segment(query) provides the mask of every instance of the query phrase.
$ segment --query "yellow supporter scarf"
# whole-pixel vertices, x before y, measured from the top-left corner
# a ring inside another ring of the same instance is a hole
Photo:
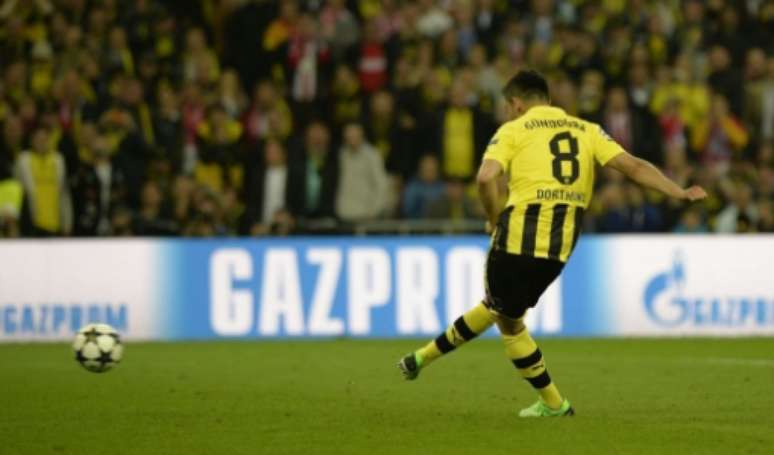
[[[34,222],[35,226],[51,232],[58,232],[60,228],[59,205],[59,186],[56,162],[56,155],[52,153],[43,154],[37,153],[32,153],[30,160],[31,173],[35,190],[35,199]]]
[[[447,111],[444,121],[444,155],[443,159],[444,167],[444,173],[448,176],[466,178],[473,174],[474,151],[475,147],[473,139],[474,134],[473,113],[468,109],[462,109],[452,108]]]

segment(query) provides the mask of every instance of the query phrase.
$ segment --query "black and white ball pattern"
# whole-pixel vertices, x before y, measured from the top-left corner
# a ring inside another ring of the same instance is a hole
[[[99,373],[107,371],[111,369],[121,361],[123,353],[123,347],[118,334],[114,328],[106,324],[93,323],[87,325],[80,329],[76,335],[73,345],[76,360],[86,369],[92,372]]]

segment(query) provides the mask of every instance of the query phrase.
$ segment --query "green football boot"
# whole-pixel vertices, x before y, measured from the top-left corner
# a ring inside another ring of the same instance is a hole
[[[420,372],[421,368],[421,358],[414,353],[411,353],[402,358],[398,363],[398,367],[403,375],[404,379],[409,380],[413,380],[417,378]]]
[[[519,417],[550,417],[573,416],[575,412],[570,403],[567,399],[564,399],[559,409],[552,409],[541,400],[540,398],[535,404],[523,409],[519,413]]]

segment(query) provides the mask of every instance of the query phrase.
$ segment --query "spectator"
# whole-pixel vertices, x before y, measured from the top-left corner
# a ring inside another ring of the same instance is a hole
[[[652,76],[648,65],[644,63],[639,63],[632,66],[629,70],[629,79],[628,94],[634,106],[639,109],[647,109],[651,101],[653,89]]]
[[[90,157],[89,161],[82,161],[70,181],[73,198],[73,234],[77,236],[84,236],[109,235],[111,231],[111,223],[112,213],[116,206],[125,205],[126,185],[125,178],[121,169],[113,165],[109,143],[106,137],[97,134],[90,139],[90,143],[81,145],[88,148]]]
[[[197,187],[192,194],[191,203],[193,207],[193,215],[183,229],[183,235],[191,237],[203,237],[222,236],[230,233],[224,223],[223,212],[216,193],[205,187]]]
[[[480,210],[477,209],[475,201],[470,198],[466,193],[465,182],[459,179],[449,179],[445,185],[444,191],[441,193],[440,197],[429,203],[424,212],[425,217],[433,219],[455,220],[457,221],[480,218]]]
[[[399,32],[401,28],[403,20],[403,15],[400,6],[396,0],[383,0],[379,2],[360,2],[360,12],[362,16],[368,20],[373,20],[381,39],[386,42]]]
[[[8,165],[14,162],[24,148],[24,131],[21,119],[18,116],[10,115],[5,118],[2,131],[3,133],[0,143],[0,163],[5,163]]]
[[[386,85],[388,76],[388,62],[387,51],[384,46],[382,37],[380,35],[376,24],[372,21],[365,24],[364,34],[360,49],[358,68],[358,76],[362,87],[365,93],[373,93],[381,89]]]
[[[663,222],[661,214],[657,208],[646,199],[644,191],[641,187],[633,184],[627,184],[626,189],[628,206],[629,232],[660,232],[663,228]]]
[[[31,97],[24,95],[20,101],[19,100],[17,113],[22,123],[23,130],[25,135],[29,136],[37,125],[39,121],[39,117],[42,115],[37,102]]]
[[[387,203],[388,182],[382,158],[373,146],[365,141],[363,129],[359,123],[351,123],[344,126],[344,142],[339,155],[339,182],[336,199],[336,216],[345,221],[353,221],[373,219],[382,215]]]
[[[774,198],[774,142],[763,142],[760,146],[757,153],[757,167],[758,189],[759,195],[763,198]]]
[[[774,138],[774,58],[769,58],[768,64],[765,52],[759,48],[753,48],[747,54],[747,59],[745,71],[745,86],[744,119],[746,124],[750,126],[752,136],[764,140]]]
[[[771,198],[761,198],[758,203],[758,207],[759,221],[756,229],[758,232],[769,233],[774,232],[774,209]]]
[[[176,170],[181,170],[182,166],[182,157],[180,152],[182,147],[182,118],[179,103],[178,95],[172,87],[167,84],[161,84],[158,89],[157,98],[158,106],[154,113],[153,124],[156,140],[156,144],[163,155],[174,162]]]
[[[75,155],[78,157],[76,161],[78,165],[83,164],[88,165],[93,163],[94,159],[94,151],[93,147],[96,141],[98,134],[98,128],[94,123],[86,122],[80,126],[78,134],[74,139],[74,146],[76,149]]]
[[[172,220],[166,210],[160,186],[155,181],[147,181],[142,189],[141,204],[140,209],[132,222],[132,232],[137,235],[152,236],[167,236],[177,234],[179,230],[177,223]]]
[[[249,230],[253,235],[270,233],[276,212],[286,210],[291,213],[298,213],[302,211],[303,197],[303,186],[301,182],[302,177],[297,170],[289,165],[286,150],[282,143],[275,139],[270,139],[265,142],[263,150],[263,161],[254,165],[249,171],[248,180],[246,187],[251,203],[247,206],[246,221]]]
[[[192,178],[182,175],[176,177],[172,185],[172,192],[171,190],[174,218],[181,226],[185,225],[192,215],[193,211],[193,202],[192,204],[193,194],[196,186]]]
[[[283,139],[288,136],[292,128],[291,112],[287,105],[277,91],[275,84],[269,80],[263,80],[256,84],[252,103],[245,112],[242,118],[246,141],[250,145],[255,145],[258,141],[266,139],[271,136]]]
[[[107,138],[114,152],[114,164],[121,167],[126,179],[127,188],[140,188],[146,176],[146,169],[150,155],[148,144],[144,140],[141,132],[131,113],[119,105],[111,108],[104,112],[98,121],[98,128]],[[139,203],[139,192],[128,192],[127,197],[127,204],[133,208],[137,207]]]
[[[319,95],[323,64],[330,60],[330,50],[327,43],[322,39],[316,22],[312,16],[307,14],[300,16],[297,26],[293,29],[288,46],[287,56],[289,65],[291,69],[291,78],[290,83],[292,100],[304,109],[310,109]]]
[[[28,75],[28,67],[25,61],[17,60],[19,61],[11,61],[6,68],[4,80],[4,91],[9,100],[16,103],[19,106],[23,100],[28,98],[28,91],[27,87]]]
[[[420,10],[417,25],[419,32],[426,36],[433,38],[437,37],[452,27],[453,21],[450,15],[444,10],[438,6],[434,0],[419,0],[419,6]]]
[[[458,49],[462,56],[467,58],[470,50],[476,43],[478,39],[474,22],[474,14],[472,2],[456,2],[453,10],[455,22],[458,30],[457,37]]]
[[[120,92],[117,96],[119,102],[117,107],[131,116],[131,123],[146,144],[151,145],[155,143],[155,136],[153,128],[153,120],[150,111],[150,106],[145,100],[142,85],[138,79],[129,76],[129,78],[119,78]]]
[[[218,59],[215,53],[208,45],[204,31],[200,28],[195,27],[191,29],[186,33],[185,40],[185,49],[182,56],[183,73],[185,81],[194,82],[200,84],[208,84],[217,81],[220,76],[220,68]]]
[[[477,0],[477,10],[475,14],[475,19],[476,35],[479,41],[486,47],[489,52],[493,50],[495,43],[497,31],[501,28],[502,17],[495,12],[495,0]]]
[[[598,118],[603,107],[602,103],[604,94],[604,76],[599,71],[591,70],[583,73],[577,95],[577,115],[583,118],[590,119]]]
[[[700,234],[709,232],[708,227],[704,221],[701,212],[695,208],[691,208],[682,213],[680,220],[674,230],[675,233],[690,234]]]
[[[701,153],[703,161],[714,169],[720,174],[725,174],[732,158],[746,146],[748,141],[748,134],[738,118],[730,111],[728,103],[724,95],[717,93],[712,96],[712,104],[709,118],[697,125],[692,139],[693,147]]]
[[[346,7],[344,0],[328,0],[319,15],[319,19],[322,38],[331,45],[335,57],[340,59],[345,56],[348,50],[357,42],[359,35],[359,25],[354,16]]]
[[[183,129],[183,162],[182,169],[184,173],[188,173],[192,171],[196,161],[196,144],[199,127],[205,120],[207,112],[204,96],[199,85],[191,83],[183,85],[181,93],[180,107],[181,113],[181,121]]]
[[[738,116],[742,114],[742,107],[744,95],[743,90],[743,79],[742,74],[737,68],[732,65],[732,59],[728,49],[721,45],[714,45],[709,52],[709,62],[710,72],[708,78],[709,85],[714,92],[722,94],[726,99],[730,110],[734,115]]]
[[[606,107],[599,122],[608,134],[625,149],[637,156],[657,164],[663,163],[660,147],[661,143],[658,139],[658,129],[652,116],[649,112],[630,108],[626,90],[621,87],[613,87],[608,92],[606,99]]]
[[[9,162],[0,160],[0,238],[5,237],[18,237],[20,233],[19,228],[19,222],[23,200],[23,188],[20,182],[13,177],[11,168]]]
[[[762,105],[761,110],[761,139],[768,141],[774,140],[774,57],[769,57],[767,65],[767,74],[766,83],[761,101]]]
[[[439,164],[437,158],[432,155],[425,155],[420,160],[418,174],[407,184],[403,201],[403,215],[407,218],[421,218],[427,211],[429,206],[443,195],[445,188],[443,183],[440,178]]]
[[[31,53],[32,61],[29,67],[29,89],[31,94],[37,98],[43,98],[51,95],[51,88],[53,84],[53,52],[50,44],[44,40],[39,40],[33,46]]]
[[[389,92],[381,91],[374,94],[371,98],[366,125],[367,136],[380,152],[385,162],[386,169],[389,174],[404,178],[408,178],[417,166],[418,158],[415,154],[416,147],[414,125],[412,120],[400,119],[395,109],[394,98]]]
[[[660,128],[660,139],[667,149],[672,148],[677,148],[684,149],[687,145],[687,135],[686,126],[680,114],[680,101],[674,98],[667,101],[659,116],[658,121]]]
[[[601,51],[605,61],[605,70],[616,84],[621,84],[625,81],[624,72],[629,61],[629,55],[631,48],[632,32],[623,20],[616,20],[607,25],[607,31],[605,34],[605,45]],[[629,68],[629,78],[630,82],[634,82],[638,67],[644,66],[644,63],[638,63]]]
[[[23,185],[32,233],[38,236],[69,235],[72,227],[72,209],[69,189],[67,185],[67,172],[62,155],[52,147],[49,132],[46,128],[40,127],[33,132],[31,143],[31,150],[22,152],[16,163],[16,177]]]
[[[195,168],[194,175],[197,182],[215,191],[220,191],[226,187],[242,188],[243,170],[238,146],[238,142],[242,134],[241,124],[235,120],[230,118],[221,105],[214,105],[209,111],[207,121],[199,125],[198,136],[200,143],[200,159]]]
[[[694,167],[688,160],[687,153],[685,149],[685,145],[678,142],[673,142],[667,145],[665,156],[664,173],[669,177],[680,185],[689,186],[694,182],[696,172]],[[670,198],[666,198],[661,201],[660,208],[660,214],[665,228],[670,229],[674,228],[678,223],[685,208],[681,201],[676,201]],[[707,188],[710,192],[712,188]]]
[[[575,30],[572,36],[572,46],[563,57],[560,65],[566,73],[576,81],[580,79],[582,75],[588,71],[601,71],[603,66],[595,38],[591,31]]]
[[[603,233],[618,233],[630,231],[630,220],[622,185],[619,183],[611,183],[606,186],[603,191],[600,191],[598,197],[598,204],[602,207],[600,215],[597,219],[596,231]]]
[[[554,5],[552,0],[534,0],[532,3],[531,14],[530,19],[531,31],[534,36],[536,41],[547,43],[551,41],[553,33],[553,24],[554,20],[553,13],[553,9]]]
[[[331,116],[334,127],[341,127],[350,122],[357,121],[362,115],[362,100],[361,100],[359,83],[353,71],[347,66],[342,65],[337,68],[332,86],[331,101]]]
[[[717,217],[715,223],[715,231],[719,233],[751,232],[755,230],[759,220],[759,214],[758,209],[754,204],[752,188],[747,184],[739,181],[734,187],[732,195],[732,201],[720,213]]]
[[[59,80],[55,81],[51,91],[51,95],[55,100],[57,107],[57,118],[59,125],[64,132],[71,133],[75,133],[79,122],[84,120],[93,121],[97,118],[97,111],[95,95],[86,88],[82,76],[74,69],[68,69]]]
[[[470,92],[462,83],[458,82],[451,87],[449,106],[439,112],[437,123],[437,142],[433,145],[433,150],[440,150],[440,160],[442,164],[443,175],[448,178],[454,178],[469,179],[473,177],[487,142],[493,133],[490,122],[478,109],[468,106]]]
[[[700,50],[702,45],[706,40],[710,23],[706,16],[706,11],[705,2],[700,0],[686,0],[682,6],[682,16],[683,22],[677,30],[676,42],[686,51],[692,52]]]
[[[719,16],[717,19],[718,25],[710,39],[713,42],[723,46],[729,53],[734,66],[740,67],[743,62],[745,51],[747,44],[752,41],[748,36],[749,30],[744,30],[740,29],[740,7],[734,5],[726,4],[720,6],[716,12]]]
[[[295,219],[289,211],[284,209],[282,209],[275,212],[267,231],[263,232],[254,231],[253,235],[268,234],[276,236],[286,236],[294,232],[295,226]]]
[[[323,122],[315,121],[307,127],[303,146],[301,151],[294,158],[299,164],[303,177],[304,186],[302,195],[303,203],[297,215],[301,217],[316,218],[334,217],[334,206],[339,168],[339,164],[331,142],[330,132]]]
[[[709,112],[710,94],[706,83],[702,80],[696,67],[687,53],[681,53],[675,59],[674,68],[660,66],[656,72],[657,83],[654,89],[650,105],[651,110],[657,115],[661,115],[668,103],[676,103],[679,113],[679,120],[689,129],[694,128],[700,123],[704,121]]]
[[[458,67],[463,60],[463,56],[460,51],[460,45],[456,29],[450,29],[445,31],[440,35],[436,55],[437,63],[444,69],[450,71]]]
[[[565,75],[559,75],[550,81],[550,89],[552,96],[552,104],[566,111],[568,114],[578,116],[578,97],[577,90],[573,82]]]
[[[222,221],[224,228],[229,235],[239,234],[243,233],[243,227],[242,223],[245,215],[245,207],[240,198],[241,194],[240,191],[234,188],[225,188],[218,196]]]
[[[298,0],[281,0],[279,7],[279,16],[272,21],[266,29],[263,36],[263,46],[265,50],[272,52],[278,50],[289,40],[297,25],[299,16]]]
[[[468,67],[473,71],[474,79],[474,87],[476,95],[479,99],[482,110],[491,114],[496,114],[504,108],[504,100],[501,95],[501,91],[507,79],[507,75],[499,73],[501,67],[511,68],[508,62],[502,63],[504,56],[498,56],[491,65],[487,60],[487,49],[482,45],[477,44],[472,46],[468,54]]]
[[[123,206],[117,208],[112,215],[111,220],[111,235],[117,237],[127,237],[135,235],[135,233],[132,229],[132,211],[127,207]]]
[[[133,55],[128,46],[125,30],[119,26],[115,26],[110,29],[108,37],[107,49],[103,58],[103,62],[102,66],[110,73],[114,73],[135,74],[135,63]]]
[[[156,88],[160,81],[162,76],[159,61],[149,52],[140,56],[137,71],[137,77],[142,86],[143,92],[149,95],[149,100],[153,105],[158,101],[155,99],[156,93]]]
[[[246,106],[246,97],[242,90],[238,74],[232,69],[227,69],[222,72],[218,85],[217,94],[218,99],[217,101],[224,109],[231,118],[239,118]]]

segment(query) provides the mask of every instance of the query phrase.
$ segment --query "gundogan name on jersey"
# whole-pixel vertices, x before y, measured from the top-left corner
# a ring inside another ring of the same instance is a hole
[[[584,124],[576,120],[561,118],[563,119],[532,119],[525,122],[524,126],[528,131],[537,128],[551,128],[551,129],[568,127],[580,130],[585,132],[586,128]]]

